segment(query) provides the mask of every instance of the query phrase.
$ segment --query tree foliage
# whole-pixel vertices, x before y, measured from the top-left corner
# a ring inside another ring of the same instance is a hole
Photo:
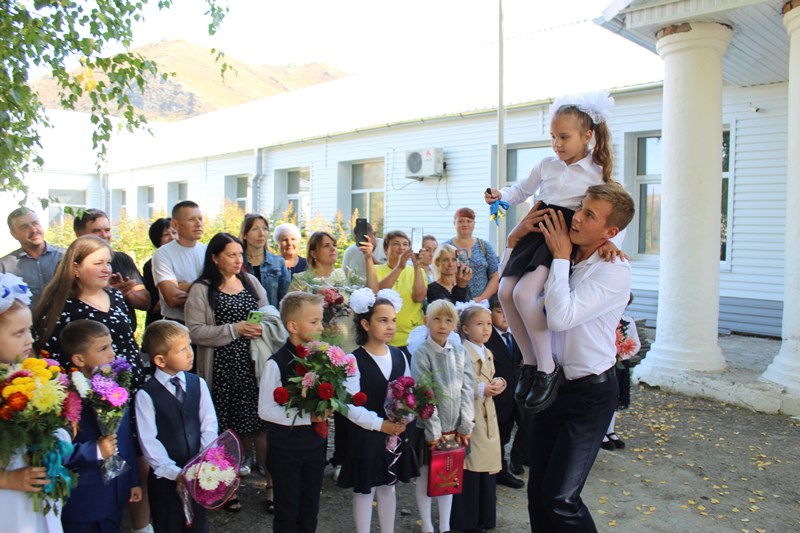
[[[87,95],[91,103],[92,141],[99,161],[104,160],[109,140],[116,125],[131,131],[146,124],[146,119],[132,106],[130,94],[145,91],[149,80],[167,79],[171,73],[162,72],[155,62],[129,50],[133,40],[133,23],[144,20],[143,9],[149,0],[0,0],[0,129],[4,137],[0,145],[0,191],[19,191],[27,195],[28,189],[22,178],[25,174],[44,163],[37,150],[41,148],[38,128],[49,125],[41,103],[29,84],[30,70],[34,67],[43,67],[50,70],[58,85],[61,106],[73,110],[80,97]],[[202,0],[207,4],[208,34],[215,34],[227,10],[218,0]],[[81,72],[75,76],[70,74],[68,65],[76,58],[80,58]],[[220,51],[212,50],[220,64],[222,74],[228,68]],[[174,0],[157,0],[159,9],[169,9]],[[126,51],[104,56],[109,48],[122,46]],[[118,121],[113,119],[114,114],[122,118]]]

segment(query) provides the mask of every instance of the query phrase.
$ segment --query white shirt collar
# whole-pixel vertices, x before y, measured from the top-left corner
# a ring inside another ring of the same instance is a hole
[[[184,371],[180,371],[174,375],[174,376],[165,372],[159,368],[157,368],[154,373],[154,378],[164,385],[167,385],[173,377],[178,377],[185,389],[186,380]]]

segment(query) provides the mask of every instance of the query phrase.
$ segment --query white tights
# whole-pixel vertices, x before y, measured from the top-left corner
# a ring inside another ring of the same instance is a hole
[[[356,533],[369,533],[371,529],[372,509],[373,498],[377,498],[377,508],[381,533],[394,533],[396,506],[396,501],[395,486],[384,485],[377,487],[373,487],[370,494],[353,493],[353,511]]]
[[[416,498],[422,523],[421,532],[433,532],[434,530],[432,519],[432,498],[427,495],[428,476],[429,466],[424,466],[420,468],[420,476],[416,482]],[[437,497],[439,516],[439,531],[450,531],[450,519],[453,496],[451,495]]]
[[[555,364],[553,360],[550,336],[547,327],[546,317],[542,309],[537,303],[549,273],[549,267],[541,265],[531,272],[527,272],[521,276],[505,276],[501,279],[498,292],[498,296],[511,331],[521,351],[524,365],[531,365],[536,364],[538,370],[549,374],[555,370]]]

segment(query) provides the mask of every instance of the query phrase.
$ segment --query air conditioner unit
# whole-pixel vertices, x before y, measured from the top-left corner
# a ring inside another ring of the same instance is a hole
[[[406,169],[405,178],[420,180],[427,177],[437,177],[442,176],[444,168],[443,152],[443,148],[425,148],[423,149],[406,151]]]

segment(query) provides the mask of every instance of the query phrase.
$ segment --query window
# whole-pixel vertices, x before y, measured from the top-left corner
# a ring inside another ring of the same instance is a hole
[[[52,189],[47,192],[52,201],[49,205],[48,216],[50,224],[63,224],[64,220],[65,208],[70,208],[74,210],[83,209],[87,209],[86,194],[86,190],[62,190]]]
[[[225,180],[225,196],[228,201],[243,211],[247,211],[248,209],[249,175],[236,175],[234,176],[226,176]]]
[[[545,157],[553,155],[551,145],[547,144],[545,145],[523,147],[507,149],[506,182],[505,186],[509,186],[524,180],[529,176],[531,169]],[[530,198],[523,203],[510,207],[506,214],[506,237],[521,219],[525,216],[532,206]]]
[[[118,222],[122,216],[123,212],[127,211],[127,193],[126,189],[113,189],[111,192],[111,211],[110,215],[113,223]]]
[[[637,252],[644,255],[656,255],[660,253],[660,232],[662,191],[661,182],[662,163],[661,156],[661,135],[643,135],[636,139],[635,187],[638,205],[638,229]],[[728,256],[728,217],[730,201],[730,130],[723,131],[721,151],[722,165],[720,220],[720,261],[726,261]]]
[[[359,217],[367,218],[376,232],[382,235],[384,223],[384,161],[379,161],[353,164],[351,178],[351,211],[358,209]]]
[[[167,196],[167,203],[170,208],[180,202],[188,199],[188,182],[184,181],[179,182],[172,182],[168,183]]]
[[[155,187],[151,185],[152,186],[139,186],[137,192],[138,216],[148,221],[152,220],[155,212]]]
[[[292,210],[296,215],[297,226],[302,227],[310,222],[310,168],[302,168],[287,172],[287,198],[288,206],[292,206]]]

